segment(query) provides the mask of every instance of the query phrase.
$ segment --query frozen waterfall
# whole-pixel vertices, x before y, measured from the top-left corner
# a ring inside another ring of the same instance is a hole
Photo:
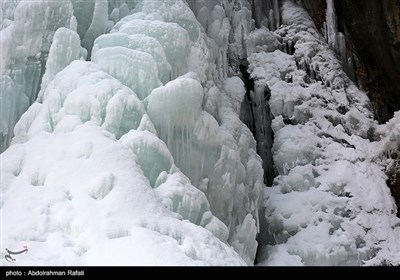
[[[380,125],[374,120],[367,95],[355,86],[346,75],[337,57],[343,45],[335,22],[333,1],[327,0],[328,7],[325,34],[319,34],[300,1],[282,0],[36,0],[3,0],[0,13],[1,181],[1,265],[9,265],[201,265],[325,265],[400,265],[400,219],[395,216],[397,210],[386,183],[385,165],[391,164],[386,155],[398,146],[400,137],[399,112],[388,124]],[[4,248],[17,249],[29,246],[29,254],[22,255],[12,264],[3,255]]]

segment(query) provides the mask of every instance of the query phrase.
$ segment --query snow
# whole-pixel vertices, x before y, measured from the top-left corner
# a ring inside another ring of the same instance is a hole
[[[14,145],[2,154],[2,224],[1,233],[3,246],[14,248],[28,246],[29,252],[26,256],[18,258],[18,265],[222,265],[240,265],[245,264],[232,249],[214,237],[211,232],[182,219],[165,208],[161,201],[167,198],[163,192],[153,191],[138,165],[136,156],[131,150],[116,141],[111,134],[101,129],[93,121],[76,127],[73,131],[59,134],[41,133],[24,143]],[[180,176],[176,175],[168,180],[169,184],[177,185]],[[2,265],[10,264],[2,258]]]
[[[22,103],[18,100],[18,96],[14,94],[15,88],[14,81],[8,76],[0,75],[0,95],[1,117],[1,124],[0,129],[1,141],[1,145],[0,150],[3,151],[7,148],[12,137],[12,128],[16,119],[18,118],[19,113],[17,109],[17,102]]]
[[[264,201],[267,233],[259,257],[260,265],[378,265],[383,263],[395,265],[400,261],[399,254],[393,252],[399,247],[400,221],[395,215],[396,207],[386,183],[385,162],[381,160],[383,151],[393,144],[384,141],[375,143],[374,139],[390,139],[387,127],[380,126],[373,120],[366,95],[355,87],[344,73],[337,59],[317,33],[311,20],[299,6],[286,0],[282,9],[282,17],[285,24],[277,33],[283,35],[283,41],[295,42],[293,55],[276,50],[270,53],[260,50],[249,57],[249,70],[259,87],[267,88],[272,92],[269,103],[275,119],[271,122],[275,133],[273,151],[274,162],[279,174],[271,188],[266,188]]]

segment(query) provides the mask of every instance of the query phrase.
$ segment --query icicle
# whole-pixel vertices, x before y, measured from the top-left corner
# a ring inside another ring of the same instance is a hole
[[[274,11],[271,9],[269,12],[269,28],[270,30],[274,30]]]
[[[280,22],[280,18],[279,5],[278,0],[273,0],[273,5],[274,17],[275,29],[278,29],[281,23]]]
[[[339,32],[337,36],[338,52],[340,54],[341,60],[345,63],[347,61],[346,52],[346,42],[345,35],[343,33]]]
[[[327,10],[326,15],[327,31],[326,36],[327,34],[327,41],[329,45],[333,50],[337,50],[337,38],[338,34],[337,27],[337,23],[335,11],[334,1],[332,0],[327,0]]]
[[[75,32],[77,32],[77,27],[78,25],[77,20],[75,16],[72,16],[70,20],[70,27],[69,29]]]

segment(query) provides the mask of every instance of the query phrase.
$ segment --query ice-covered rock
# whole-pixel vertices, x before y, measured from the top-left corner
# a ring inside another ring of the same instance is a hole
[[[399,219],[395,216],[396,208],[385,181],[384,164],[380,159],[382,144],[374,142],[379,136],[390,139],[385,126],[376,126],[366,94],[356,88],[345,74],[338,60],[320,35],[316,32],[314,24],[303,8],[290,1],[284,1],[282,12],[283,26],[276,32],[283,37],[283,42],[294,42],[293,52],[283,53],[279,50],[271,53],[261,51],[250,56],[249,70],[257,86],[271,90],[269,105],[275,118],[272,123],[275,132],[273,152],[275,164],[279,174],[271,188],[267,188],[265,193],[266,221],[266,235],[264,248],[260,250],[259,261],[265,265],[344,265],[399,264],[399,254],[393,252],[399,248]],[[373,133],[376,128],[378,135]]]

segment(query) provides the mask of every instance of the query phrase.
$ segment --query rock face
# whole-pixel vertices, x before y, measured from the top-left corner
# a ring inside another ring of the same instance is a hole
[[[391,156],[394,160],[391,165],[388,169],[388,175],[389,179],[388,180],[388,184],[391,190],[392,195],[395,199],[397,207],[398,208],[396,209],[400,209],[400,160],[398,157],[399,152],[393,152]],[[399,218],[400,216],[400,211],[398,210],[397,215]]]
[[[384,0],[380,1],[370,0],[359,1],[341,0],[336,0],[335,3],[338,22],[338,28],[343,30],[346,36],[347,43],[352,46],[360,62],[355,70],[358,84],[368,91],[374,104],[376,117],[381,122],[387,121],[393,114],[393,112],[400,109],[400,0]],[[321,15],[325,9],[326,5],[325,1],[308,0],[304,0],[304,3],[316,23],[318,27],[322,27],[324,17]],[[367,81],[363,80],[366,73]]]

